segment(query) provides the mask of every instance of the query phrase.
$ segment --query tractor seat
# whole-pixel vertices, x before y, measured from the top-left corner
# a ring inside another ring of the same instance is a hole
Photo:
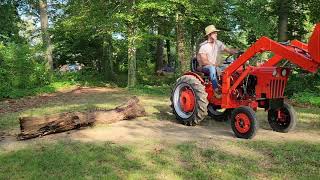
[[[196,57],[193,57],[191,60],[191,71],[200,75],[201,76],[209,76],[209,73],[201,70],[203,69],[201,68]]]
[[[194,56],[191,60],[191,71],[195,73],[196,73],[202,77],[207,77],[207,79],[210,75],[208,71],[203,71],[198,62],[197,58],[195,57]],[[222,73],[222,69],[218,67],[217,69],[216,67],[217,73],[216,75],[218,80],[222,79],[221,78]]]

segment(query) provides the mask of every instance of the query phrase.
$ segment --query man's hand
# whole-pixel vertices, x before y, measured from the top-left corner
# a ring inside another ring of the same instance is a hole
[[[234,55],[240,52],[239,51],[238,49],[234,49],[228,48],[226,46],[225,51],[228,53]]]

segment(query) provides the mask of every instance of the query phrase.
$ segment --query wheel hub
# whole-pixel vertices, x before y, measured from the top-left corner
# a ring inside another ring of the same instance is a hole
[[[195,97],[193,91],[187,88],[185,88],[181,91],[180,100],[180,105],[183,111],[186,112],[192,112],[194,110],[195,104]]]
[[[242,113],[241,113],[239,114],[235,117],[236,122],[235,120],[235,126],[238,132],[239,131],[241,133],[247,133],[250,129],[250,123],[251,125],[249,117],[246,114]]]
[[[278,114],[277,120],[280,122],[285,123],[287,120],[287,114],[281,110],[280,111],[279,109]]]

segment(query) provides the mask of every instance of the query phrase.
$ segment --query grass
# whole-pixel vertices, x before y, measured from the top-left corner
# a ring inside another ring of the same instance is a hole
[[[55,141],[43,140],[32,142],[26,141],[26,146],[22,147],[18,146],[12,150],[8,150],[2,147],[0,139],[0,179],[320,179],[320,143],[316,143],[297,141],[280,141],[271,139],[267,141],[257,140],[242,141],[237,139],[223,140],[203,140],[209,143],[204,146],[202,142],[168,142],[157,140],[150,140],[121,144],[110,142],[85,142],[69,139]],[[133,89],[110,93],[84,94],[80,96],[75,95],[58,101],[53,101],[36,108],[28,108],[19,113],[8,113],[0,116],[0,131],[15,131],[18,127],[18,116],[23,115],[38,116],[68,111],[79,111],[94,107],[112,108],[123,102],[129,97],[135,95],[139,96],[148,113],[148,120],[171,119],[172,116],[165,114],[169,108],[169,87],[154,88],[145,86],[140,89]],[[296,108],[299,118],[298,129],[306,132],[320,129],[320,108]],[[266,112],[258,112],[258,118],[266,121]],[[230,146],[240,150],[239,152],[229,149]]]
[[[20,114],[18,113],[10,113],[8,114],[2,115],[0,118],[0,131],[11,131],[13,129],[18,127],[19,125],[18,119]]]
[[[141,149],[136,146],[128,145],[118,145],[110,142],[100,143],[86,143],[66,140],[51,144],[43,144],[11,152],[0,152],[0,179],[107,179],[220,179],[254,179],[258,178],[275,179],[316,179],[320,177],[320,172],[318,171],[320,164],[320,144],[309,144],[304,142],[284,143],[273,143],[261,141],[255,141],[235,142],[237,146],[245,148],[251,148],[251,150],[262,154],[259,158],[230,154],[212,147],[203,148],[198,146],[195,142],[188,142],[174,145],[162,144],[162,148],[158,149],[154,148]]]
[[[139,85],[133,88],[129,88],[128,90],[133,93],[139,95],[144,95],[151,96],[149,95],[156,96],[168,96],[171,92],[170,86],[166,85],[160,86],[155,86],[143,85]]]
[[[320,175],[319,166],[320,168],[320,145],[304,142],[291,142],[279,143],[271,142],[258,141],[254,142],[247,142],[241,143],[242,146],[251,148],[255,151],[263,153],[262,159],[259,159],[260,163],[265,162],[271,163],[266,165],[266,167],[261,168],[260,171],[271,176],[268,178],[277,179],[319,179]]]

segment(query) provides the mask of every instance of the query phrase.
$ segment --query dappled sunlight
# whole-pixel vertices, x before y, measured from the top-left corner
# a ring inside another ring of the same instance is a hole
[[[74,104],[70,105],[58,106],[53,106],[38,108],[28,110],[22,113],[21,116],[39,116],[53,114],[65,112],[82,111],[88,108],[88,106],[79,104]]]
[[[320,120],[320,114],[306,113],[298,113],[298,117],[302,119],[300,120],[307,122],[309,120],[313,119]]]
[[[85,94],[106,93],[117,93],[121,92],[124,93],[124,90],[123,89],[115,88],[108,88],[98,87],[94,88],[88,87],[84,87],[77,89],[72,92],[72,94],[82,94],[80,95]]]
[[[20,115],[20,113],[9,113],[11,114],[6,114],[1,116],[0,119],[0,131],[3,131],[7,133],[11,133],[12,130],[17,128],[18,126],[19,128],[19,124],[18,119]]]
[[[142,103],[149,105],[170,105],[169,98],[165,96],[161,97],[154,96],[148,97],[143,96],[141,97],[140,98]]]
[[[281,176],[292,177],[288,172],[276,172],[276,176],[270,176],[268,173],[280,164],[273,164],[274,156],[258,145],[262,141],[266,143],[296,143],[301,142],[319,144],[320,140],[319,125],[310,130],[311,122],[318,122],[319,115],[318,111],[307,110],[303,108],[297,108],[299,118],[297,129],[288,133],[278,133],[271,130],[267,120],[267,113],[260,108],[257,113],[257,118],[260,124],[258,132],[253,140],[236,139],[232,131],[229,122],[217,122],[208,117],[198,126],[193,127],[180,124],[171,111],[169,97],[138,95],[147,112],[147,116],[107,125],[98,125],[30,140],[24,141],[17,141],[15,136],[19,133],[18,116],[37,116],[74,111],[82,111],[93,108],[111,109],[125,102],[132,96],[137,94],[129,94],[125,91],[110,91],[99,88],[93,90],[87,89],[83,91],[61,94],[55,100],[44,103],[40,106],[27,108],[19,113],[7,113],[0,117],[0,124],[5,132],[10,130],[11,134],[6,134],[4,139],[0,141],[0,158],[13,157],[20,153],[34,150],[39,158],[44,158],[41,154],[43,150],[57,155],[64,154],[71,156],[74,152],[81,153],[85,151],[78,152],[77,147],[90,151],[87,159],[81,156],[79,161],[74,161],[75,156],[70,159],[69,165],[80,163],[79,167],[91,170],[96,163],[110,169],[109,173],[112,177],[145,179],[150,177],[162,179],[183,179],[213,177],[233,179],[235,177],[256,177],[268,179]],[[118,149],[112,147],[127,148],[132,149],[116,157]],[[126,164],[111,163],[118,160],[129,162]],[[92,167],[81,167],[88,162],[93,163]],[[72,169],[67,169],[66,174],[72,174]],[[61,149],[52,151],[51,146]],[[109,159],[100,160],[99,155]],[[277,151],[283,152],[273,145]],[[109,152],[108,157],[103,151]],[[61,142],[62,138],[64,140],[62,148]],[[105,149],[112,148],[112,152]],[[92,174],[86,177],[93,178]],[[249,164],[249,168],[243,164]],[[132,164],[136,168],[130,168]],[[92,153],[97,153],[95,157]],[[123,167],[127,170],[122,171]]]

